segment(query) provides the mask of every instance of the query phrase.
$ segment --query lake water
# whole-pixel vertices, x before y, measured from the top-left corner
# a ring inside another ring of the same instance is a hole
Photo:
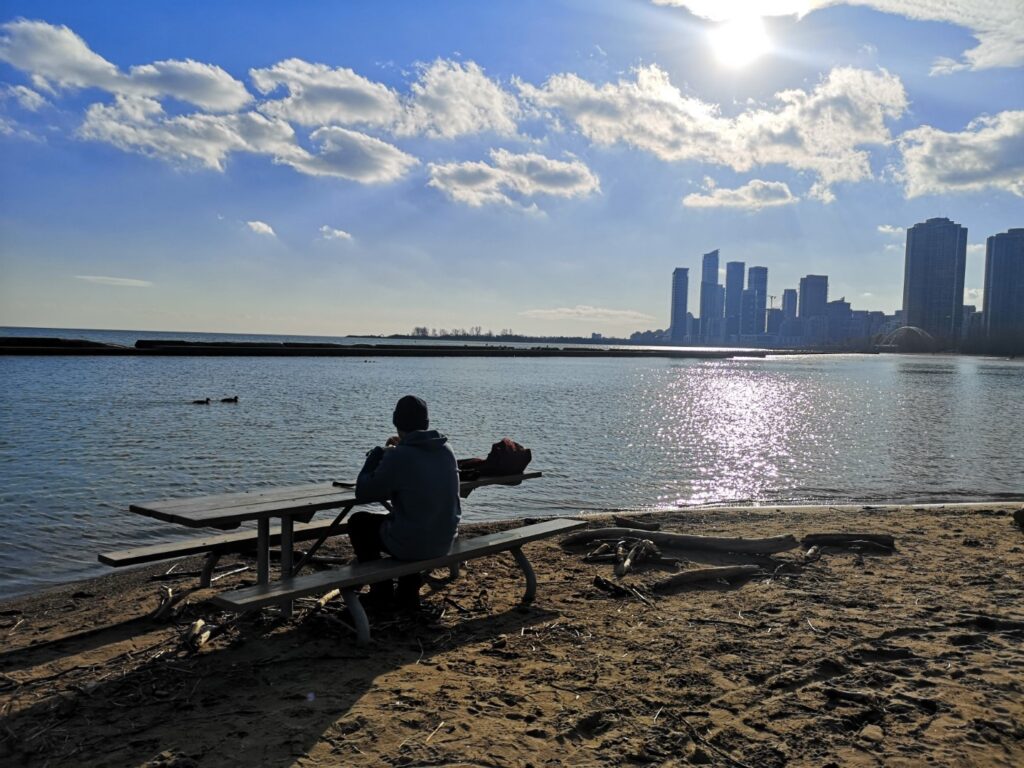
[[[485,455],[493,441],[507,435],[530,447],[544,478],[517,487],[479,490],[464,503],[465,520],[726,503],[949,501],[1024,496],[1024,362],[952,356],[796,356],[761,359],[706,360],[377,358],[0,357],[0,514],[5,526],[5,558],[0,597],[100,572],[96,552],[179,537],[186,531],[127,512],[129,502],[355,477],[365,451],[391,435],[390,413],[399,396],[415,392],[429,401],[433,426],[447,434],[459,457]],[[125,342],[162,333],[45,332]],[[238,405],[192,406],[192,398],[240,396]],[[175,338],[211,338],[200,334],[165,334]]]

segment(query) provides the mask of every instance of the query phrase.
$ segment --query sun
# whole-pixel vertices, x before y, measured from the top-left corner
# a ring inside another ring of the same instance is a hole
[[[760,16],[754,15],[730,19],[720,24],[708,33],[712,48],[717,59],[722,65],[732,68],[740,68],[750,63],[771,49],[771,44]]]

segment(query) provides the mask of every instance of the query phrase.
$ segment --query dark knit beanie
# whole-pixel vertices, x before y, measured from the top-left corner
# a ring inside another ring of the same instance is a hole
[[[411,395],[406,395],[398,401],[393,414],[393,425],[402,432],[409,432],[427,429],[429,424],[427,405],[421,398]]]

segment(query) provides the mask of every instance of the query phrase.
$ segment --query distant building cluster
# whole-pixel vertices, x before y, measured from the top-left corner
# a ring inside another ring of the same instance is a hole
[[[967,229],[946,218],[932,218],[907,230],[902,308],[891,314],[854,309],[844,297],[829,301],[827,275],[807,275],[800,279],[798,288],[786,288],[779,294],[769,294],[767,268],[733,260],[725,264],[725,285],[720,284],[720,254],[717,249],[703,255],[700,276],[698,316],[689,311],[689,268],[676,268],[672,276],[670,322],[668,331],[643,331],[632,335],[632,342],[683,345],[782,347],[961,349],[966,351],[1024,353],[1024,228],[1016,228],[987,238],[983,308],[964,304]]]

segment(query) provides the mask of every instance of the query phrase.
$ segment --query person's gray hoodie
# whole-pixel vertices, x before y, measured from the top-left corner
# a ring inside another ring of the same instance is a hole
[[[447,553],[456,536],[461,513],[457,460],[445,437],[433,429],[406,433],[401,442],[393,448],[372,450],[357,478],[356,496],[359,501],[390,501],[393,509],[381,526],[381,538],[388,551],[398,559],[417,560],[440,556]]]

